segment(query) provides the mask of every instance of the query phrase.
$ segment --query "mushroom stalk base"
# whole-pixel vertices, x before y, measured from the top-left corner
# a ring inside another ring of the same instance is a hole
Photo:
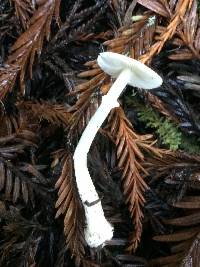
[[[90,176],[87,166],[87,155],[89,151],[91,145],[99,129],[107,117],[109,113],[114,107],[120,106],[117,100],[123,90],[126,86],[130,78],[130,70],[126,69],[120,74],[106,95],[102,97],[102,102],[101,104],[89,122],[84,131],[81,137],[77,146],[73,157],[74,159],[74,165],[77,187],[85,210],[86,220],[85,237],[86,241],[90,247],[97,247],[102,244],[107,240],[111,239],[113,235],[113,228],[109,222],[105,218],[102,206],[101,201],[97,201],[99,198]]]

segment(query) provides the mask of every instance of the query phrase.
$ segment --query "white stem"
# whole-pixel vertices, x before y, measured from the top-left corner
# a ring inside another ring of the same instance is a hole
[[[105,218],[101,203],[101,201],[91,206],[86,205],[95,201],[99,199],[98,195],[91,179],[87,166],[87,155],[89,151],[91,145],[99,129],[107,117],[111,109],[120,105],[117,100],[123,90],[127,84],[130,78],[130,70],[126,69],[120,74],[110,89],[107,95],[102,97],[102,102],[101,104],[89,122],[82,135],[77,146],[73,157],[74,159],[74,166],[77,185],[78,190],[85,209],[86,219],[85,239],[89,246],[96,247],[102,244],[107,240],[111,239],[113,235],[113,228],[110,224]]]

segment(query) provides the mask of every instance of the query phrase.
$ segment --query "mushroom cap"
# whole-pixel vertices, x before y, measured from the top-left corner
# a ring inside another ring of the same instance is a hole
[[[159,87],[162,83],[163,82],[161,77],[155,72],[153,70],[142,63],[136,60],[126,56],[119,54],[111,52],[103,52],[98,56],[97,60],[98,64],[103,71],[108,74],[112,76],[113,78],[117,78],[122,71],[128,68],[131,72],[131,76],[129,81],[128,82],[129,85],[145,89],[151,89]]]

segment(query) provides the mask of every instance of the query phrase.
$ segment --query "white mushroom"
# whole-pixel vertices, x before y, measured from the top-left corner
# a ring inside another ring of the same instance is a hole
[[[108,74],[115,78],[117,78],[110,89],[107,95],[103,96],[101,104],[89,122],[81,137],[74,154],[74,166],[77,185],[78,190],[85,209],[86,221],[85,237],[86,241],[90,247],[97,247],[106,241],[111,239],[113,235],[113,228],[109,222],[105,218],[101,203],[90,176],[87,166],[87,155],[91,145],[98,131],[112,108],[119,106],[119,104],[117,100],[124,88],[128,85],[145,89],[150,89],[158,87],[162,84],[162,78],[151,69],[140,62],[123,55],[110,52],[104,52],[99,55],[97,61],[100,67]]]

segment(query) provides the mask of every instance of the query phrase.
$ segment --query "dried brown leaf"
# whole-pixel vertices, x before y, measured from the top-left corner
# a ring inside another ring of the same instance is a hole
[[[195,225],[200,223],[200,211],[198,211],[194,213],[189,215],[177,218],[171,219],[166,221],[167,224],[178,226],[190,226]]]
[[[5,184],[5,181],[6,177],[5,179],[6,175],[5,172],[5,168],[3,162],[0,161],[0,191],[4,188]]]
[[[189,197],[186,197],[180,201],[175,203],[174,206],[178,208],[191,209],[200,209],[200,197],[198,196],[193,196]]]
[[[175,10],[175,14],[173,13],[172,13],[169,24],[168,25],[165,30],[160,33],[158,40],[155,44],[151,46],[150,50],[144,55],[140,57],[140,59],[143,63],[147,63],[150,59],[151,60],[154,55],[160,53],[165,43],[173,37],[179,25],[181,24],[182,20],[186,13],[187,12],[191,9],[191,5],[193,1],[194,0],[179,0],[177,3]],[[153,1],[148,1],[148,3],[151,3]]]
[[[27,130],[23,131],[18,133],[8,135],[0,138],[0,189],[1,193],[4,191],[6,199],[11,200],[15,203],[19,200],[23,199],[25,203],[28,203],[29,199],[33,202],[33,196],[34,194],[33,189],[35,190],[39,188],[34,185],[35,181],[39,180],[44,185],[47,183],[45,178],[41,179],[42,174],[38,171],[33,171],[36,167],[30,164],[21,162],[18,166],[19,158],[20,154],[26,155],[25,152],[26,148],[35,147],[35,143],[36,139],[35,134]]]
[[[178,267],[180,263],[184,257],[184,253],[178,253],[170,256],[162,257],[155,259],[151,260],[150,262],[150,266],[161,267],[161,266],[166,267]]]
[[[6,65],[4,67],[0,67],[0,99],[1,99],[5,98],[6,94],[11,91],[14,86],[19,70],[19,68],[18,66]]]
[[[142,150],[144,150],[159,156],[161,156],[163,152],[157,148],[153,146],[154,142],[151,135],[147,135],[141,136],[135,133],[130,122],[129,122],[121,108],[116,108],[111,114],[109,121],[109,126],[112,137],[113,136],[117,146],[117,150],[118,164],[119,168],[122,169],[122,179],[123,189],[126,199],[126,203],[128,204],[131,217],[133,219],[133,223],[135,230],[131,238],[130,243],[129,250],[135,250],[137,247],[141,237],[142,229],[142,224],[143,214],[142,209],[145,203],[144,194],[145,191],[148,187],[144,180],[144,176],[147,175],[147,171],[143,168],[141,164],[144,160],[144,156]]]
[[[166,4],[165,6],[166,1],[162,1],[156,0],[153,1],[149,0],[138,0],[137,2],[142,5],[158,14],[165,17],[169,17],[170,15],[168,9],[167,7],[166,9]]]
[[[13,203],[16,203],[17,199],[18,199],[20,194],[20,190],[21,186],[19,177],[16,176],[15,178],[13,192]]]
[[[64,232],[66,239],[67,248],[70,249],[71,253],[75,258],[76,266],[79,266],[83,257],[85,253],[85,248],[84,231],[83,226],[84,228],[84,216],[83,212],[84,208],[83,208],[79,199],[78,193],[73,180],[73,161],[72,156],[69,152],[68,155],[63,157],[63,162],[64,162],[61,175],[56,183],[55,188],[58,189],[58,199],[55,205],[57,209],[56,218],[60,216],[60,215],[64,215]]]
[[[178,267],[195,267],[199,266],[200,259],[199,252],[200,247],[199,236],[199,230],[193,238],[190,238],[187,234],[185,235],[189,238],[188,239],[187,241],[183,241],[177,245],[171,247],[172,254],[174,251],[174,254],[170,256],[162,257],[155,259],[151,260],[150,262],[150,266],[161,267],[169,266]],[[162,240],[157,239],[161,242]]]
[[[175,60],[186,60],[195,58],[200,59],[200,35],[199,16],[197,6],[197,1],[193,0],[192,8],[188,10],[183,19],[182,25],[177,30],[177,34],[179,38],[179,40],[177,44],[179,48],[181,41],[182,43],[183,48],[178,49],[176,52],[171,55],[170,54],[170,59]],[[185,45],[187,48],[184,47]]]
[[[66,127],[68,125],[71,115],[68,111],[67,107],[63,105],[59,104],[53,104],[49,102],[45,101],[21,101],[23,102],[19,102],[16,104],[18,108],[22,111],[23,110],[27,112],[29,117],[33,117],[32,116],[36,117],[39,121],[42,119],[49,121],[51,123],[59,126],[62,125]]]
[[[12,190],[13,180],[13,176],[11,171],[8,167],[6,170],[6,182],[5,191],[5,195],[7,199],[10,199],[11,192]]]
[[[183,267],[194,267],[198,266],[199,260],[199,250],[200,216],[200,210],[199,205],[200,197],[197,195],[186,195],[182,200],[175,203],[174,206],[177,207],[183,211],[183,216],[181,217],[165,220],[163,221],[171,226],[175,226],[175,230],[172,234],[156,236],[153,239],[162,242],[177,242],[177,244],[171,244],[171,251],[172,255],[170,256],[158,258],[151,261],[151,266],[166,266]],[[168,156],[161,162],[157,161],[156,170],[164,175],[166,174],[169,175],[168,171],[177,168],[191,168],[191,173],[196,175],[195,169],[199,170],[199,156],[191,156],[186,154],[180,153],[175,153],[174,155]],[[194,175],[190,175],[187,181],[192,181]],[[199,190],[196,186],[194,190]]]
[[[181,263],[180,267],[195,267],[199,266],[200,262],[200,243],[199,239],[200,235],[198,235],[194,240],[187,254],[184,258],[184,259]]]
[[[197,235],[199,233],[200,229],[199,227],[195,227],[197,228],[194,228],[187,230],[167,235],[154,236],[154,238],[153,239],[157,241],[164,242],[178,242],[190,239]]]
[[[24,80],[28,68],[30,77],[32,78],[32,68],[36,54],[40,56],[43,45],[45,39],[49,41],[50,31],[50,26],[54,15],[58,17],[58,12],[60,4],[60,0],[44,0],[35,12],[29,22],[29,27],[17,40],[14,44],[11,49],[11,53],[8,58],[7,63],[10,67],[0,73],[0,84],[3,88],[1,90],[0,99],[3,99],[8,92],[12,90],[18,73],[20,74],[20,84],[22,93],[24,93]]]
[[[33,13],[35,8],[33,0],[15,0],[14,2],[16,14],[19,19],[20,20],[22,24],[24,29],[26,29],[28,26],[30,18]]]

